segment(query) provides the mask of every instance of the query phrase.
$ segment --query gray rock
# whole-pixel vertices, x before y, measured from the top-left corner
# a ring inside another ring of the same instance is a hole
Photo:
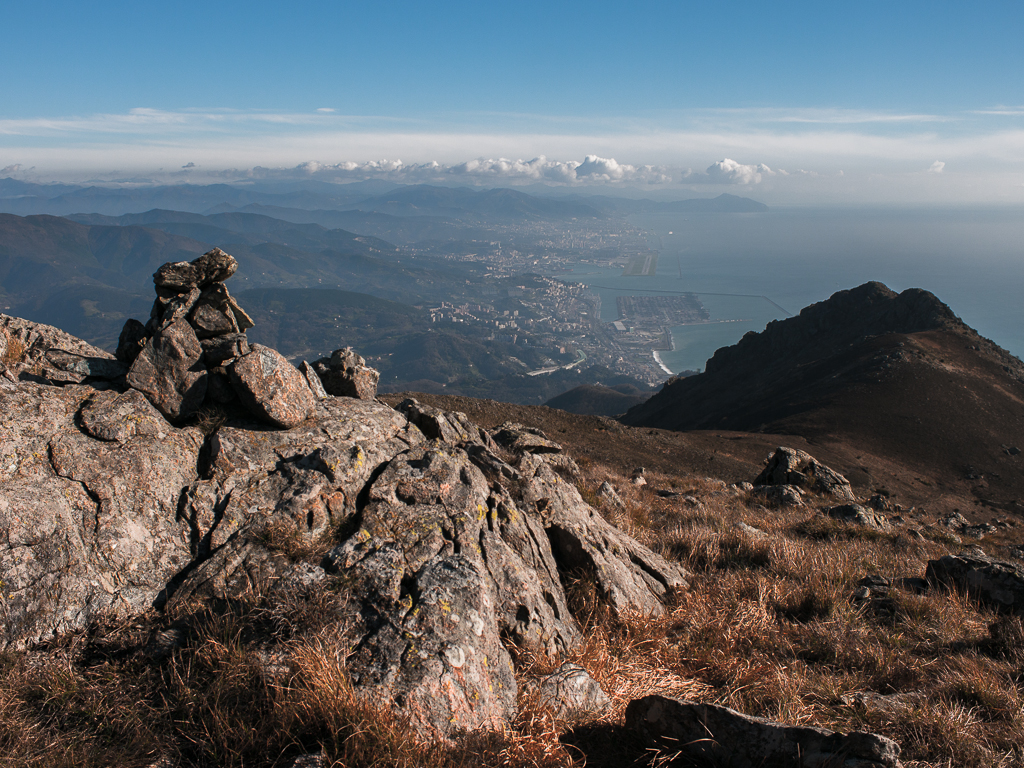
[[[972,597],[998,609],[1016,613],[1024,613],[1024,568],[1013,563],[995,559],[985,554],[981,550],[976,549],[955,555],[948,555],[928,562],[925,578],[933,585],[959,589],[967,592]]]
[[[198,428],[174,429],[142,393],[0,380],[0,531],[0,579],[4,584],[2,643],[7,648],[87,624],[100,610],[135,614],[155,605],[182,614],[259,594],[268,600],[313,590],[339,595],[330,615],[351,637],[350,671],[357,694],[400,709],[426,735],[452,736],[463,730],[506,727],[516,713],[516,684],[505,642],[552,656],[577,648],[582,640],[562,586],[564,578],[589,577],[614,612],[659,613],[668,592],[685,585],[685,573],[610,525],[590,507],[548,461],[559,453],[522,453],[511,466],[500,454],[488,434],[459,414],[417,410],[424,424],[438,427],[432,441],[401,413],[373,400],[338,397],[314,399],[300,372],[288,366],[309,401],[309,417],[286,429],[270,429],[239,420],[221,426],[205,439]],[[234,367],[248,361],[266,381],[286,362],[256,345]],[[151,657],[173,652],[181,636],[154,639]],[[179,316],[146,344],[155,347],[188,322]],[[144,349],[133,366],[134,373],[149,356]],[[265,648],[269,660],[281,649]]]
[[[788,768],[795,765],[804,768],[832,768],[837,765],[852,768],[897,768],[900,746],[883,736],[862,731],[843,734],[816,727],[792,726],[742,714],[726,707],[674,699],[655,695],[635,700],[628,705],[626,712],[627,727],[635,731],[654,748],[677,755],[671,765],[712,764],[721,768],[750,768],[755,765],[770,768]]]
[[[752,500],[759,501],[769,507],[780,507],[803,506],[803,496],[804,492],[799,486],[785,485],[768,485],[754,486],[749,495]]]
[[[608,481],[604,481],[597,489],[597,496],[612,506],[619,509],[623,509],[625,505],[621,498],[612,485]]]
[[[867,712],[880,712],[889,715],[900,715],[905,716],[926,703],[926,696],[920,693],[912,692],[884,695],[869,691],[847,693],[840,697],[840,701],[845,705]]]
[[[321,753],[309,754],[302,755],[294,759],[288,768],[327,768],[330,764],[326,757]]]
[[[159,288],[172,290],[177,293],[186,293],[195,288],[202,288],[216,282],[222,282],[234,274],[238,266],[237,261],[219,248],[215,248],[191,262],[168,263],[161,266],[154,275],[154,283]]]
[[[886,531],[890,526],[886,517],[858,504],[845,504],[828,508],[824,513],[829,517],[848,523]]]
[[[598,682],[582,667],[573,663],[565,662],[552,674],[540,680],[535,684],[538,703],[551,709],[555,716],[564,719],[574,719],[600,714],[611,706],[610,700]]]
[[[493,431],[493,439],[501,446],[514,453],[559,453],[563,450],[560,445],[548,439],[541,430],[524,426],[515,422],[506,421]]]
[[[376,398],[376,390],[379,379],[379,372],[365,365],[365,360],[349,347],[333,351],[329,358],[321,358],[311,365],[320,378],[325,390],[329,395],[359,398],[368,400]]]
[[[113,355],[57,328],[25,320],[0,313],[0,333],[5,349],[3,354],[7,358],[10,371],[15,378],[24,373],[50,378],[55,374],[63,373],[54,368],[47,358],[48,354],[58,350],[84,358],[114,360]],[[83,377],[79,374],[71,374],[63,379],[75,383]]]
[[[202,405],[207,389],[206,368],[202,361],[203,351],[191,327],[182,317],[155,332],[134,362],[127,376],[128,385],[142,392],[161,413],[172,419],[184,418],[196,412]]]
[[[99,440],[124,443],[135,435],[160,436],[169,432],[170,428],[166,421],[140,391],[130,389],[122,393],[110,390],[98,392],[89,399],[80,411],[81,428],[89,435]]]
[[[396,408],[421,430],[427,438],[455,444],[466,443],[479,443],[492,448],[495,444],[486,431],[481,429],[471,422],[466,415],[460,412],[445,411],[419,402],[411,397],[399,403]]]
[[[234,315],[231,299],[226,287],[221,283],[215,283],[203,289],[191,310],[189,319],[198,337],[202,339],[231,334],[235,334],[240,331]]]
[[[688,587],[687,574],[681,566],[669,562],[640,544],[610,524],[581,499],[575,486],[559,477],[542,458],[525,453],[519,458],[518,468],[522,476],[522,506],[536,515],[544,529],[555,557],[563,569],[583,575],[593,580],[602,595],[614,610],[659,615],[664,612],[663,599],[673,590]]]
[[[272,424],[286,428],[291,428],[309,417],[313,411],[315,400],[302,374],[275,350],[253,343],[248,354],[235,361],[228,370],[231,383],[243,404],[257,417]]]
[[[765,532],[744,522],[740,521],[735,526],[738,530],[745,534],[749,537],[756,540],[768,539],[768,534]]]
[[[46,362],[53,368],[57,370],[80,375],[82,379],[91,378],[113,380],[125,376],[129,368],[120,361],[101,357],[87,357],[57,349],[51,349],[46,352]]]
[[[147,328],[147,333],[151,333],[178,320],[187,318],[201,295],[200,289],[195,288],[185,293],[177,294],[167,297],[158,296],[153,305],[150,324]]]
[[[211,338],[200,339],[200,343],[204,353],[204,361],[209,368],[221,366],[230,361],[244,356],[249,353],[250,349],[245,333],[231,333]]]
[[[856,500],[849,482],[845,477],[824,465],[805,452],[785,447],[780,447],[768,457],[766,466],[754,481],[754,486],[792,485],[851,502]]]
[[[251,318],[238,304],[233,297],[228,297],[228,303],[235,322],[240,332],[243,332],[255,326],[254,322]]]
[[[307,361],[303,360],[298,367],[311,391],[318,400],[329,396],[325,390],[319,377]]]
[[[120,441],[100,441],[79,430],[75,416],[93,398],[110,397],[89,387],[73,385],[59,388],[23,382],[8,390],[0,389],[0,526],[0,576],[4,597],[0,610],[0,646],[11,648],[84,626],[101,611],[123,614],[145,611],[168,582],[190,560],[188,526],[175,518],[181,489],[194,481],[202,435],[195,429],[178,430],[163,422],[163,432],[152,434],[148,427],[119,433]],[[155,421],[151,407],[145,420]],[[143,413],[148,406],[136,401]]]

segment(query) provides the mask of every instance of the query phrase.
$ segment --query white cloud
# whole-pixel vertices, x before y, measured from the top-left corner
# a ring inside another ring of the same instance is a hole
[[[945,162],[936,160],[936,161],[932,163],[928,170],[929,173],[934,173],[938,174],[943,172],[945,164]]]
[[[605,158],[588,154],[583,161],[556,161],[541,155],[530,160],[501,158],[479,158],[456,164],[446,164],[436,161],[407,164],[400,160],[348,161],[331,164],[308,161],[293,167],[275,169],[260,167],[247,171],[234,171],[235,176],[253,178],[315,177],[328,181],[344,181],[377,178],[406,183],[422,183],[451,181],[453,177],[480,182],[543,182],[572,185],[581,184],[631,182],[649,184],[667,184],[674,180],[669,169],[652,166],[636,166],[620,163],[613,158]]]
[[[777,174],[764,164],[752,165],[744,165],[727,158],[710,165],[706,171],[709,183],[749,185],[760,183],[763,176],[773,176]]]
[[[318,108],[317,107],[316,112],[321,113],[333,113],[337,111],[333,108],[328,108],[324,107],[322,108]]]
[[[1024,122],[1012,117],[962,112],[940,121],[924,116],[804,110],[710,110],[654,115],[649,119],[571,118],[554,116],[473,114],[436,118],[357,115],[312,110],[302,113],[222,109],[167,110],[139,108],[121,113],[56,117],[0,118],[0,162],[20,165],[18,176],[38,181],[159,176],[153,169],[174,168],[182,181],[278,178],[337,180],[380,178],[405,183],[660,185],[694,193],[704,185],[757,188],[759,196],[772,200],[930,200],[939,198],[1020,202],[1020,179],[1024,177]],[[927,183],[927,170],[937,157],[955,166],[957,185]],[[1019,107],[998,107],[997,111],[1013,114]],[[760,163],[744,163],[733,158],[757,158]],[[185,162],[195,162],[195,169],[181,169]],[[838,184],[840,167],[847,173]]]
[[[11,174],[16,173],[23,167],[19,164],[13,164],[7,166],[0,170],[0,174]]]

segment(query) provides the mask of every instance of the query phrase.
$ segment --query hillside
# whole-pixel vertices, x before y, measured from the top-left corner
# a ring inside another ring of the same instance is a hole
[[[205,337],[208,313],[180,315],[171,303],[141,346],[114,357],[52,328],[0,315],[0,453],[8,470],[0,480],[0,578],[4,582],[0,738],[11,766],[146,765],[352,766],[558,768],[732,764],[847,764],[888,768],[1020,766],[1024,718],[1019,687],[1024,580],[1016,517],[947,516],[952,495],[935,496],[943,467],[886,466],[892,488],[883,495],[859,466],[880,467],[891,446],[882,438],[874,455],[792,434],[665,430],[541,407],[441,395],[326,394],[339,384],[324,360],[302,373],[242,331]],[[417,310],[357,294],[268,290],[247,295],[271,316],[292,301],[323,312],[343,305],[414,324]],[[158,279],[191,280],[174,299],[199,309],[227,294],[222,285],[237,265],[219,250],[190,265],[165,265]],[[814,476],[786,477],[797,486],[751,485],[778,444],[813,453]],[[918,294],[899,337],[914,340],[964,331],[939,305]],[[866,293],[891,321],[894,295],[871,285]],[[834,491],[817,481],[837,469],[850,477]],[[175,342],[194,357],[184,362],[160,351]],[[829,310],[807,313],[819,330],[830,328]],[[359,364],[344,375],[377,380]],[[921,316],[939,329],[913,330]]]
[[[593,415],[614,416],[625,413],[628,409],[644,402],[651,396],[651,392],[625,383],[613,386],[584,384],[567,391],[553,398],[544,404],[549,407],[583,415]]]
[[[804,309],[797,317],[771,323],[761,334],[748,333],[737,345],[718,350],[701,375],[671,381],[647,402],[630,410],[623,418],[625,424],[680,430],[733,430],[774,434],[800,434],[814,445],[846,453],[851,466],[862,453],[876,457],[873,465],[865,460],[861,471],[883,488],[892,472],[887,463],[922,477],[921,484],[934,484],[936,492],[961,493],[977,505],[1019,513],[1024,503],[1024,473],[1019,452],[1024,432],[1024,364],[968,328],[938,299],[926,291],[908,290],[898,295],[877,283],[869,283]]]

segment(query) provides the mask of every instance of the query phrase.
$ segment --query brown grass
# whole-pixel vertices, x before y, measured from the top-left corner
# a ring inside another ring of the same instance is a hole
[[[792,724],[813,724],[844,731],[867,728],[900,742],[905,766],[1024,766],[1024,625],[1019,617],[997,615],[956,591],[917,594],[895,587],[884,604],[853,600],[857,582],[868,573],[893,578],[923,575],[927,561],[949,551],[943,544],[886,534],[875,537],[817,515],[827,501],[813,498],[807,508],[772,510],[748,505],[744,493],[711,479],[648,476],[648,488],[613,478],[626,507],[601,511],[632,535],[682,563],[692,573],[690,589],[674,594],[663,616],[613,616],[592,581],[581,578],[569,584],[569,604],[583,629],[584,643],[563,660],[512,649],[520,682],[550,672],[565,659],[581,664],[600,682],[613,704],[602,716],[561,722],[527,693],[520,694],[520,713],[505,733],[468,735],[450,744],[420,743],[395,711],[359,697],[349,681],[345,663],[350,643],[337,619],[345,587],[224,607],[93,628],[45,654],[15,654],[0,659],[0,767],[149,766],[161,755],[187,766],[283,766],[302,753],[322,753],[329,766],[519,767],[550,768],[657,765],[658,759],[624,729],[623,713],[630,700],[654,693],[718,704]],[[174,621],[189,623],[189,642],[160,663],[141,653],[148,635]],[[673,482],[684,496],[663,499],[650,490]],[[588,466],[584,489],[607,474],[600,467]],[[292,556],[304,556],[283,533],[277,543]],[[736,527],[741,521],[765,535]]]
[[[7,366],[13,366],[22,362],[25,358],[27,350],[23,341],[19,338],[7,334],[7,344],[5,352],[0,362]]]

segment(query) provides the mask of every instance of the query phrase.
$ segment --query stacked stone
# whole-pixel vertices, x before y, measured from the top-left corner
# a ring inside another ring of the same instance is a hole
[[[334,350],[331,356],[319,359],[310,366],[305,361],[301,367],[308,379],[317,379],[322,386],[326,395],[350,397],[367,400],[375,399],[380,372],[366,365],[364,358],[356,353],[351,347]]]
[[[127,385],[143,393],[152,404],[172,421],[188,418],[205,406],[239,401],[257,418],[288,429],[312,415],[316,398],[305,377],[275,350],[256,344],[249,344],[245,332],[255,324],[229,293],[223,282],[237,271],[237,261],[218,247],[191,262],[166,263],[154,275],[157,297],[147,324],[129,319],[121,333],[116,358],[129,367]]]

